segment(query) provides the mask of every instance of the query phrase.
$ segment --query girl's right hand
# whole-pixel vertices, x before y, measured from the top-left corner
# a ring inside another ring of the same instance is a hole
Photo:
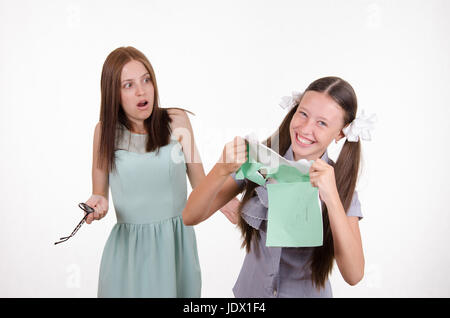
[[[101,195],[97,195],[93,194],[85,203],[96,211],[92,212],[94,213],[90,213],[86,219],[86,223],[89,224],[94,220],[99,220],[105,216],[108,210],[108,201],[105,197]]]
[[[247,156],[247,148],[246,143],[244,139],[240,137],[235,137],[234,139],[226,144],[223,150],[222,155],[218,163],[220,164],[221,171],[223,175],[228,175],[238,170],[242,164],[246,162]]]

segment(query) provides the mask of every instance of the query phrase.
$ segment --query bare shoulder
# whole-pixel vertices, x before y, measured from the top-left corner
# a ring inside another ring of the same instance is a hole
[[[172,129],[179,128],[190,128],[191,126],[189,118],[186,111],[182,109],[176,108],[168,108],[167,111],[171,119],[171,125]]]
[[[96,138],[100,137],[102,129],[102,122],[100,121],[96,124],[94,134],[94,137],[98,137]]]
[[[178,117],[182,117],[188,119],[188,117],[186,111],[180,108],[168,108],[167,111],[170,117],[173,118]]]

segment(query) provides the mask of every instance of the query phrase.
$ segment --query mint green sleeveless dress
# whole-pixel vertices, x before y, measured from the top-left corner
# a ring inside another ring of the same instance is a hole
[[[108,175],[117,222],[112,229],[103,251],[99,274],[98,297],[201,297],[201,276],[194,227],[184,225],[181,214],[186,202],[187,193],[186,180],[186,166],[180,142],[173,141],[159,149],[159,153],[153,152],[145,152],[145,147],[147,135],[131,134],[124,126],[119,126],[115,151],[116,161],[116,169]]]

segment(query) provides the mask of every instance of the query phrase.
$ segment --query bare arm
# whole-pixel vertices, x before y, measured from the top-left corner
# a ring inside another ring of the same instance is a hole
[[[191,193],[182,214],[184,224],[189,225],[195,225],[207,219],[215,212],[237,195],[241,191],[236,183],[230,175],[230,174],[238,169],[246,160],[246,154],[247,156],[245,141],[241,138],[236,137],[234,140],[226,145],[219,161],[197,187]]]
[[[92,173],[92,196],[85,203],[94,208],[95,212],[90,214],[86,219],[86,223],[89,224],[94,220],[99,220],[105,216],[108,210],[108,203],[109,183],[108,172],[107,167],[105,162],[102,167],[99,167],[99,152],[101,132],[101,122],[98,122],[95,128],[94,135],[93,150]]]
[[[241,192],[238,186],[231,176],[220,173],[221,168],[216,165],[197,187],[192,191],[185,207],[182,213],[183,217],[183,221],[185,225],[195,225],[202,222],[208,218],[232,199]]]
[[[187,167],[187,173],[192,189],[194,189],[201,181],[205,177],[205,173],[198,149],[195,143],[193,131],[190,121],[186,113],[182,110],[173,108],[175,109],[168,109],[168,113],[172,120],[171,125],[172,135],[181,143]]]
[[[339,199],[334,201],[334,202],[327,205],[328,212],[333,239],[336,262],[344,280],[351,285],[356,285],[363,277],[365,263],[361,237],[359,227],[359,221],[358,217],[352,216],[346,216],[345,212]]]
[[[335,180],[334,168],[321,159],[317,159],[311,167],[310,174],[310,180],[313,186],[319,187],[319,194],[321,198],[325,203],[327,207],[330,226],[332,232],[335,256],[336,262],[344,280],[351,285],[357,284],[362,278],[364,274],[364,264],[365,264],[361,238],[358,221],[358,217],[351,216],[347,216],[339,196]]]
[[[103,197],[108,198],[108,193],[109,185],[108,174],[106,164],[103,165],[103,167],[99,168],[99,154],[101,131],[101,124],[102,123],[98,122],[95,128],[94,135],[93,152],[92,175],[92,193],[95,194],[105,196]]]

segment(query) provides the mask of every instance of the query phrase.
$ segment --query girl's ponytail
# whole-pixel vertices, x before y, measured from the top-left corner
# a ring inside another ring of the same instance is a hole
[[[356,185],[360,163],[360,159],[361,147],[360,141],[356,142],[351,142],[345,141],[341,151],[338,159],[334,166],[335,176],[336,180],[336,184],[341,201],[345,211],[349,209],[352,199],[353,195]]]
[[[340,153],[339,157],[336,163],[330,162],[334,168],[335,178],[339,196],[345,212],[347,212],[351,204],[353,195],[356,185],[360,162],[360,141],[356,142],[351,142],[345,141]],[[312,280],[316,287],[323,288],[328,277],[332,270],[334,257],[334,244],[326,205],[322,203],[323,231],[323,245],[314,249],[311,260]]]

